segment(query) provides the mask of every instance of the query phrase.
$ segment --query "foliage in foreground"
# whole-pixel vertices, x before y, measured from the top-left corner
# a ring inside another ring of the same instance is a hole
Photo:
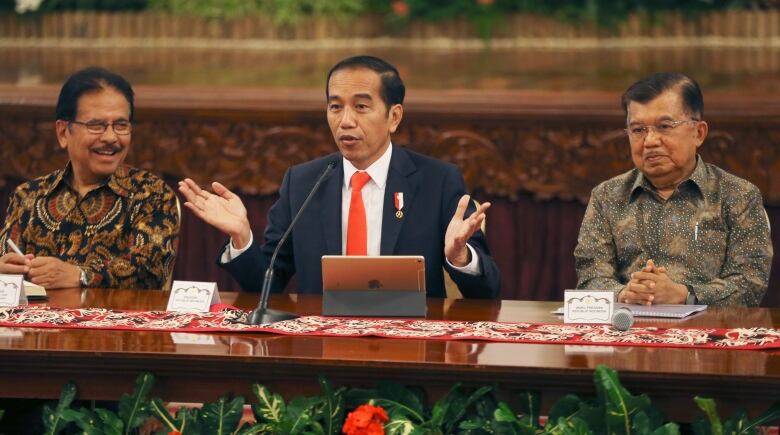
[[[179,433],[183,435],[318,434],[326,435],[339,434],[345,427],[351,434],[354,424],[344,425],[347,412],[366,404],[382,408],[389,419],[384,425],[384,433],[389,435],[488,434],[524,435],[547,434],[565,435],[596,434],[674,435],[680,433],[677,424],[665,421],[646,394],[632,395],[620,382],[616,371],[600,364],[594,372],[595,397],[586,399],[573,395],[566,395],[554,404],[544,425],[540,421],[540,394],[533,392],[523,392],[512,397],[517,409],[499,398],[496,387],[490,386],[472,389],[457,384],[429,409],[423,390],[391,382],[381,382],[373,389],[334,388],[325,378],[318,379],[323,395],[310,397],[297,397],[288,402],[262,385],[254,384],[252,388],[256,401],[251,406],[256,421],[252,423],[241,422],[245,398],[221,396],[216,402],[204,404],[200,409],[181,408],[172,416],[160,398],[146,399],[154,382],[151,374],[143,374],[138,377],[132,395],[124,394],[119,400],[118,414],[105,409],[70,408],[77,391],[74,383],[65,384],[56,408],[45,408],[43,417],[47,435],[66,433],[133,435],[150,416],[154,416],[164,427],[160,434]],[[717,414],[715,401],[698,397],[693,399],[704,415],[693,423],[695,434],[756,434],[759,427],[780,419],[780,401],[758,417],[751,420],[744,411],[739,411],[723,422]]]

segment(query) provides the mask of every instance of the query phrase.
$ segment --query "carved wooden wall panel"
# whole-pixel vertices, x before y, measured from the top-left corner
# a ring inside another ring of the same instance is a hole
[[[497,105],[487,97],[474,103],[467,94],[460,105],[456,96],[429,93],[407,103],[404,121],[393,142],[459,165],[470,189],[510,199],[522,192],[531,192],[539,199],[576,199],[586,202],[593,186],[632,167],[627,140],[623,132],[623,118],[611,94],[599,97],[505,98]],[[261,97],[229,100],[209,91],[193,98],[191,89],[179,95],[170,89],[160,96],[153,92],[139,92],[143,104],[137,103],[137,121],[129,163],[172,177],[191,177],[203,184],[216,179],[233,189],[251,194],[270,194],[276,192],[285,170],[291,165],[336,151],[325,118],[320,93],[273,95],[263,92]],[[751,181],[760,187],[768,204],[780,205],[780,100],[738,101],[718,97],[707,112],[712,131],[701,150],[704,159]],[[16,92],[11,99],[0,90],[0,177],[31,178],[63,166],[67,157],[56,144],[52,122],[53,105],[52,88],[28,91],[35,95],[24,99]],[[290,103],[290,95],[301,99]]]

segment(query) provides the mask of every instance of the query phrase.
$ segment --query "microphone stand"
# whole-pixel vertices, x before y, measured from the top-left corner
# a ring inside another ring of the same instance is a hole
[[[295,314],[283,311],[268,308],[268,301],[274,274],[273,268],[280,249],[286,241],[294,226],[304,210],[327,175],[336,165],[336,160],[329,163],[320,176],[304,201],[277,245],[270,260],[269,265],[265,273],[258,307],[250,313],[248,323],[253,325],[266,324],[298,318],[299,316]]]

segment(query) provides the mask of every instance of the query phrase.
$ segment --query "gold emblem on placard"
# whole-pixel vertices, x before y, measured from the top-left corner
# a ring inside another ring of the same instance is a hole
[[[403,218],[403,214],[404,215],[402,211],[400,210],[398,210],[395,215],[396,217],[396,218],[400,219]]]

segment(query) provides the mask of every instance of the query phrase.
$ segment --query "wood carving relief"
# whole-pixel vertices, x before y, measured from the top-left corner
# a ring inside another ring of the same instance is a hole
[[[632,168],[628,143],[619,114],[587,117],[563,113],[555,117],[528,114],[473,117],[463,109],[463,113],[451,114],[410,110],[393,139],[394,143],[454,163],[461,168],[470,190],[497,196],[511,198],[522,192],[532,192],[539,199],[587,200],[593,187],[602,181]],[[145,113],[139,109],[129,164],[177,178],[190,177],[203,184],[216,180],[242,193],[267,195],[275,193],[288,166],[337,151],[323,115],[310,108],[299,113],[274,113],[272,109],[242,113],[238,110],[212,110],[207,113],[197,108],[177,107],[168,114],[164,108]],[[710,120],[712,129],[707,140],[700,150],[704,159],[753,182],[760,188],[768,204],[780,204],[780,120],[775,113],[720,116]],[[9,177],[27,179],[47,173],[63,166],[68,156],[57,146],[50,110],[20,105],[0,105],[0,182]]]

